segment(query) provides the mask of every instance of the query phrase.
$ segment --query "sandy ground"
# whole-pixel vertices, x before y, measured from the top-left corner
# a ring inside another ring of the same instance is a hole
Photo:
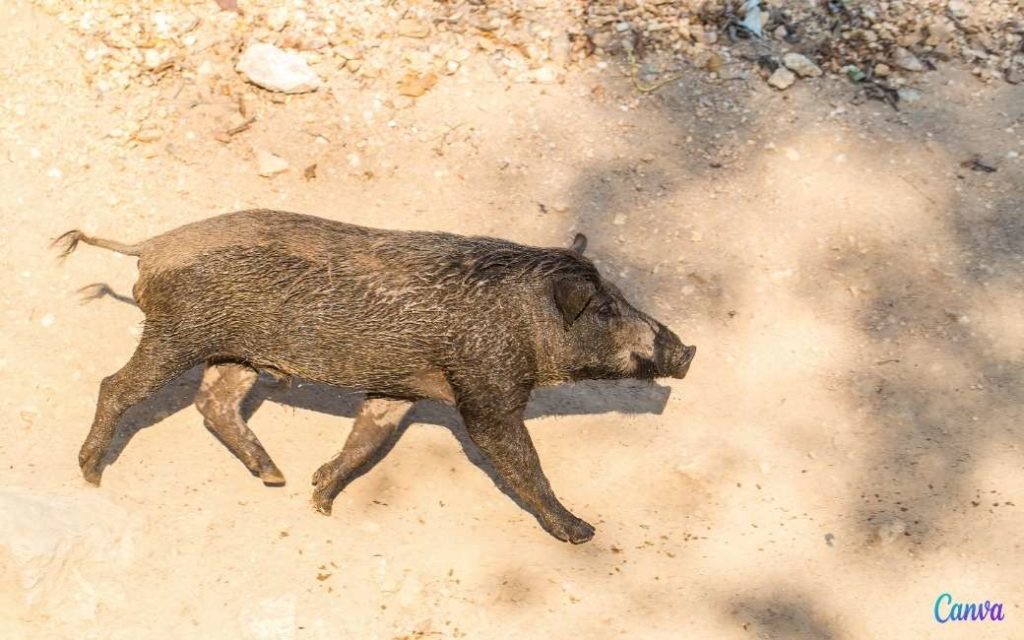
[[[617,70],[571,73],[563,85],[508,85],[472,65],[404,110],[374,114],[373,96],[323,91],[278,103],[251,89],[258,124],[226,145],[212,137],[237,105],[233,98],[158,87],[156,104],[133,94],[100,97],[86,87],[68,35],[50,16],[7,0],[0,25],[0,290],[4,299],[0,343],[0,511],[0,627],[5,638],[404,638],[409,637],[1024,638],[1024,431],[1021,378],[1024,355],[1024,86],[982,85],[957,68],[928,73],[921,80],[922,99],[896,112],[882,102],[852,103],[849,83],[828,78],[777,93],[760,83],[717,82],[699,74],[641,97]],[[328,519],[309,507],[309,478],[344,442],[358,398],[302,382],[286,392],[261,382],[251,424],[290,481],[283,489],[265,488],[205,430],[191,402],[199,376],[195,370],[128,415],[118,438],[119,455],[98,490],[81,480],[75,457],[91,421],[99,381],[128,360],[143,318],[136,308],[107,297],[82,306],[76,288],[99,281],[129,295],[135,261],[83,247],[61,267],[46,243],[69,227],[131,241],[228,210],[257,206],[288,209],[366,225],[495,235],[550,247],[585,231],[599,265],[629,296],[701,350],[684,381],[580,385],[535,394],[528,422],[546,471],[563,502],[599,528],[594,541],[578,547],[557,543],[495,486],[453,412],[430,404],[418,409],[387,458],[344,490]],[[163,104],[185,105],[158,142],[124,144],[115,132],[129,119]],[[1005,621],[937,624],[933,603],[943,591],[964,602],[1002,602]],[[258,176],[253,156],[258,147],[285,157],[293,169],[271,179]],[[998,169],[991,174],[960,166],[975,154]]]

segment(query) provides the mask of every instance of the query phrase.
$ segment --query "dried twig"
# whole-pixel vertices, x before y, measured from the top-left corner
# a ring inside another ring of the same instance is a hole
[[[656,91],[666,85],[682,78],[682,74],[677,74],[650,84],[643,84],[638,77],[639,69],[633,50],[627,50],[627,56],[631,66],[631,79],[636,89],[643,93],[650,93]]]

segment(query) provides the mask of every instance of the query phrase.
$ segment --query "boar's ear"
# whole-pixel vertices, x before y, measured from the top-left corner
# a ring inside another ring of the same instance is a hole
[[[554,299],[557,307],[562,316],[565,328],[568,329],[582,313],[593,296],[596,292],[596,287],[592,282],[578,277],[562,277],[555,280],[554,285]]]
[[[581,233],[577,233],[574,238],[570,247],[570,250],[579,255],[583,254],[587,245],[587,239],[585,235]]]

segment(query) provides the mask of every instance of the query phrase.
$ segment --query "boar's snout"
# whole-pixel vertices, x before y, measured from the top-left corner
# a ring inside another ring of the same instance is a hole
[[[684,378],[696,353],[696,346],[686,346],[668,327],[660,326],[655,339],[655,361],[660,375],[677,378]]]

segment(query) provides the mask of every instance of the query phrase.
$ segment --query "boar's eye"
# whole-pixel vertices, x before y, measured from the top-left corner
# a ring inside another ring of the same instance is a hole
[[[608,320],[612,318],[616,315],[614,306],[609,302],[604,302],[597,310],[597,315],[600,319],[604,320]]]

